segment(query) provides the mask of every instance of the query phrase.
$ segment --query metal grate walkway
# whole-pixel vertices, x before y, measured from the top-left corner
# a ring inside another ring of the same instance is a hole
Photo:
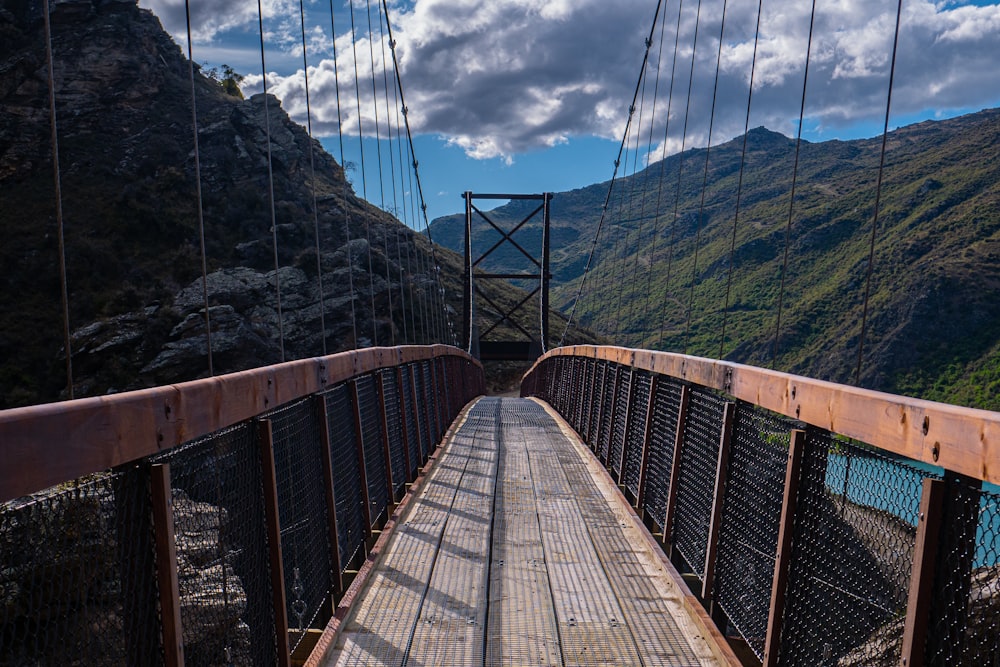
[[[562,432],[558,423],[541,405],[526,399],[484,398],[471,408],[400,521],[364,591],[343,624],[324,665],[400,665],[469,666],[533,665],[678,666],[716,664],[709,648],[683,610],[679,594],[633,518],[584,446]]]

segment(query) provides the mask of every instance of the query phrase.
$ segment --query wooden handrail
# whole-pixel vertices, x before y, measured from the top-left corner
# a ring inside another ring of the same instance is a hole
[[[800,421],[868,444],[893,453],[995,484],[1000,484],[1000,413],[951,405],[858,388],[740,364],[672,353],[607,346],[571,346],[550,350],[527,372],[526,378],[545,360],[559,356],[579,356],[609,361],[669,376],[721,391],[733,397]]]
[[[369,348],[306,359],[193,381],[131,392],[0,411],[0,503],[71,480],[155,454],[251,418],[279,406],[372,371],[450,355],[473,360],[465,351],[447,345]]]

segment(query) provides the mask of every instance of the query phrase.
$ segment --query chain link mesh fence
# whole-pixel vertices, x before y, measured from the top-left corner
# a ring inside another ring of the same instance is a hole
[[[690,401],[684,425],[681,449],[681,462],[677,485],[677,504],[671,533],[674,545],[689,567],[699,578],[703,576],[714,492],[723,414],[726,401],[720,396],[706,389],[695,387],[690,391]]]
[[[375,376],[365,375],[356,380],[358,407],[361,422],[360,426],[365,476],[367,486],[370,520],[372,525],[376,525],[387,509],[389,498],[389,494],[384,447],[381,412],[375,385]]]
[[[621,460],[625,445],[627,434],[629,411],[629,405],[631,394],[631,385],[634,372],[630,369],[621,366],[619,370],[620,377],[619,386],[615,398],[615,404],[609,449],[607,467],[616,481],[620,476]]]
[[[624,484],[627,490],[632,494],[632,498],[638,498],[639,490],[639,482],[643,453],[646,422],[650,405],[650,395],[652,380],[652,375],[645,372],[636,372],[634,381],[636,385],[627,428],[624,478]]]
[[[152,460],[171,464],[172,496],[185,663],[194,666],[224,666],[232,663],[258,666],[273,665],[276,659],[276,634],[264,507],[260,444],[255,423],[246,422],[171,450]]]
[[[680,408],[682,385],[674,379],[660,377],[653,399],[653,418],[649,448],[649,455],[644,503],[644,511],[662,530],[665,526],[665,516],[671,482],[670,477]]]
[[[0,665],[121,665],[142,656],[148,665],[162,664],[163,658],[156,615],[157,595],[151,535],[148,476],[132,469],[73,482],[0,506]]]
[[[356,559],[363,546],[366,534],[361,481],[361,470],[358,454],[355,418],[348,385],[344,384],[333,387],[323,394],[330,428],[330,443],[337,524],[339,555],[341,567],[345,569]]]
[[[949,476],[945,480],[945,501],[940,548],[937,555],[937,575],[926,652],[928,665],[953,665],[963,667],[975,665],[1000,665],[1000,489],[968,478]]]
[[[395,370],[387,369],[379,373],[386,417],[386,425],[390,458],[390,468],[392,476],[394,498],[400,498],[404,492],[407,476],[403,435],[403,417]]]
[[[322,629],[332,613],[331,547],[328,537],[329,516],[326,502],[322,447],[321,427],[317,403],[310,397],[277,409],[261,417],[271,421],[273,452],[277,485],[287,611],[289,627],[298,631],[292,635],[293,650],[303,639],[307,628]]]
[[[796,427],[793,422],[746,403],[737,404],[730,447],[728,475],[722,512],[715,581],[715,599],[733,625],[759,659],[763,660],[770,599],[776,556],[791,430]]]
[[[808,430],[800,481],[780,661],[784,665],[882,666],[900,664],[903,623],[907,600],[922,479],[934,474],[872,449],[815,429]]]
[[[408,474],[409,479],[415,478],[419,468],[422,464],[420,432],[412,389],[413,383],[410,365],[406,365],[400,368],[402,389],[400,393],[401,399],[403,427],[406,437],[410,467]]]
[[[612,418],[614,412],[613,408],[616,396],[616,391],[620,369],[618,365],[609,363],[604,380],[598,425],[598,436],[595,442],[595,453],[602,462],[608,460],[608,456],[613,423]]]

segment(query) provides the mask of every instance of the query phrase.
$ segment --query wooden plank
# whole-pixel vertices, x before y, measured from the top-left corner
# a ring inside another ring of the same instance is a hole
[[[904,628],[902,652],[902,664],[906,667],[923,667],[926,637],[933,592],[934,576],[944,504],[946,482],[926,477],[923,482],[908,599]]]
[[[333,464],[330,439],[330,429],[325,397],[317,395],[314,399],[315,408],[319,417],[321,458],[323,467],[324,491],[328,517],[328,540],[331,551],[331,567],[333,571],[333,593],[335,598],[340,596],[344,590],[343,567],[340,561],[340,552],[339,537],[336,508],[336,499],[333,474]],[[331,608],[331,614],[335,606],[335,599],[334,604]]]
[[[802,459],[805,447],[805,430],[792,430],[787,465],[776,556],[765,642],[764,667],[777,667],[779,655],[781,626],[783,622],[788,575],[792,554],[792,542]]]
[[[734,363],[662,352],[611,347],[571,346],[550,351],[536,362],[536,366],[553,356],[579,354],[598,359],[617,361],[632,355],[637,368],[667,375],[725,392],[731,396],[814,426],[856,439],[890,452],[951,470],[977,479],[1000,485],[1000,413],[961,407],[862,389]]]
[[[678,493],[678,481],[681,465],[681,458],[685,423],[690,400],[690,389],[689,385],[682,385],[676,427],[667,501],[664,522],[662,529],[662,541],[664,545],[672,544],[672,534],[673,518],[676,508]]]
[[[296,361],[199,380],[131,392],[0,411],[0,498],[0,502],[26,495],[81,476],[113,468],[168,449],[254,417],[267,410],[317,392],[365,372],[415,360],[452,356],[481,365],[460,349],[443,346],[406,346],[397,348],[373,348]]]
[[[643,438],[638,490],[635,507],[644,516],[644,510],[650,450],[650,444],[653,432],[655,398],[659,382],[659,375],[652,375],[648,399],[646,419]]]
[[[729,455],[736,409],[736,403],[728,402],[724,405],[723,423],[721,431],[714,490],[705,561],[702,594],[702,600],[710,601],[712,597],[721,522],[721,515],[727,480]]]
[[[264,497],[265,519],[267,528],[273,609],[274,613],[277,657],[279,667],[290,667],[290,649],[288,637],[288,624],[280,525],[278,502],[278,492],[273,452],[273,436],[271,420],[265,419],[258,422],[258,432]]]
[[[160,606],[164,663],[166,667],[184,667],[184,656],[180,598],[177,571],[177,561],[169,464],[158,464],[151,466],[151,493],[155,542],[156,572]]]

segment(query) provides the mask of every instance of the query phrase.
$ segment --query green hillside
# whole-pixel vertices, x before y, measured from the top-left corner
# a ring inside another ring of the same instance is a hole
[[[881,139],[802,143],[787,252],[788,257],[776,359],[773,354],[790,200],[795,145],[793,140],[762,128],[750,131],[735,247],[730,263],[743,136],[710,150],[705,180],[706,149],[691,150],[656,164],[616,185],[591,275],[577,313],[579,320],[624,345],[659,348],[750,363],[839,382],[854,383],[874,208]],[[1000,138],[1000,110],[989,110],[946,121],[926,122],[896,130],[889,137],[873,265],[870,306],[860,385],[867,387],[1000,410],[1000,165],[996,159]],[[568,310],[572,305],[609,186],[605,183],[557,195],[552,203],[554,303]],[[438,219],[432,227],[435,238],[450,247],[461,247],[463,220],[455,217]],[[495,218],[517,222],[524,213],[516,202],[495,212]]]

